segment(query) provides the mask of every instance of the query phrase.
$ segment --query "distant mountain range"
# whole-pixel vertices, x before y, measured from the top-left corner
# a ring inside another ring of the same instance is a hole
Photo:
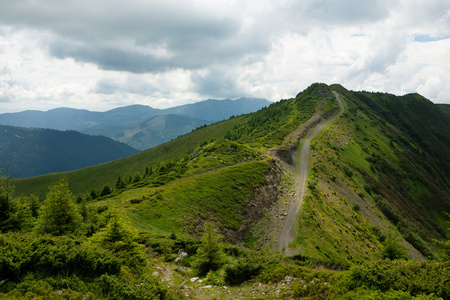
[[[210,99],[205,101],[164,109],[155,109],[149,106],[139,105],[133,105],[114,109],[104,112],[95,112],[86,110],[66,108],[58,108],[47,111],[29,111],[0,114],[0,124],[6,125],[35,128],[41,128],[61,130],[75,130],[83,133],[107,136],[127,144],[139,150],[143,150],[161,144],[186,133],[199,126],[227,119],[231,116],[254,112],[272,103],[268,100],[255,98],[240,98],[236,100],[218,100]]]
[[[114,160],[137,153],[137,150],[127,145],[102,136],[92,136],[73,131],[60,131],[48,129],[40,129],[24,128],[0,125],[0,169],[5,176],[8,165],[11,177],[21,178],[35,176],[47,173],[73,170]]]

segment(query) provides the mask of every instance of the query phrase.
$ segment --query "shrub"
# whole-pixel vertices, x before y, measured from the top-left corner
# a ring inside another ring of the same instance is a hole
[[[252,278],[258,275],[262,268],[260,264],[249,262],[239,262],[238,264],[232,265],[227,265],[224,270],[224,280],[227,284],[232,285],[239,284]]]
[[[435,261],[397,260],[378,261],[368,262],[363,265],[355,266],[350,270],[348,286],[352,289],[363,287],[380,290],[382,293],[391,290],[407,292],[414,296],[424,294],[428,295],[434,293],[439,297],[446,299],[450,298],[450,285],[448,279],[450,275],[450,262],[448,261],[443,263]]]
[[[353,177],[353,172],[346,166],[344,166],[343,169],[346,176],[350,178]]]
[[[112,192],[111,187],[110,189],[109,185],[105,185],[102,189],[100,193],[100,197],[101,197],[111,194]]]
[[[97,281],[97,282],[102,294],[109,299],[157,299],[164,299],[167,293],[167,289],[154,279],[149,277],[140,278],[139,283],[132,280],[128,280],[115,275],[103,274]]]

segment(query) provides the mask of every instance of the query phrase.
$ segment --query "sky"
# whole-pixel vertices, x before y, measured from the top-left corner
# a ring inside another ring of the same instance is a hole
[[[228,0],[95,0],[64,1],[60,0],[0,0],[0,113],[21,111],[31,109],[46,110],[58,107],[68,107],[100,111],[133,104],[143,104],[158,108],[166,108],[212,98],[219,99],[246,97],[266,98],[271,101],[291,98],[314,82],[339,83],[348,89],[386,92],[398,95],[417,92],[436,103],[450,103],[450,0]]]

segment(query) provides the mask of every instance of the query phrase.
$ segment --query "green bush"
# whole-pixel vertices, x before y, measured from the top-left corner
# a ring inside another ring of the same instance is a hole
[[[240,262],[233,265],[229,265],[225,266],[224,271],[224,280],[227,284],[232,285],[236,285],[255,277],[258,275],[262,268],[260,264],[252,262]]]
[[[104,274],[96,281],[103,295],[109,299],[143,299],[141,300],[150,299],[164,299],[167,293],[167,289],[154,279],[149,277],[140,278],[139,282],[127,280],[115,275]]]
[[[401,291],[409,293],[413,296],[417,296],[423,294],[429,295],[433,293],[447,300],[450,296],[450,261],[442,263],[436,261],[396,260],[392,261],[388,260],[383,261],[377,261],[369,262],[363,265],[356,266],[351,269],[349,275],[349,280],[346,284],[352,290],[362,287],[386,292],[390,290]]]
[[[88,277],[94,277],[105,273],[114,274],[119,272],[123,262],[108,250],[86,244],[85,241],[66,237],[43,236],[39,237],[29,234],[8,234],[0,236],[0,280],[18,280],[29,272],[35,272],[49,276],[55,276],[59,274],[76,274]]]

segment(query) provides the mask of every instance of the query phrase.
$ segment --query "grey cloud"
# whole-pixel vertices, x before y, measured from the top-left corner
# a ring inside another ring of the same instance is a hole
[[[204,11],[194,9],[192,3],[185,2],[175,3],[150,2],[146,5],[140,4],[129,5],[127,1],[85,1],[69,2],[39,1],[31,2],[18,0],[10,3],[10,5],[0,4],[0,23],[15,26],[21,28],[28,27],[49,32],[51,37],[44,41],[50,54],[58,58],[71,57],[78,61],[94,63],[102,69],[109,70],[127,71],[135,73],[158,72],[179,68],[188,69],[202,68],[217,62],[224,63],[267,52],[271,46],[267,36],[251,32],[242,33],[242,20],[229,16],[219,17]],[[169,57],[161,57],[145,52],[146,47],[153,48],[164,44]]]
[[[357,25],[375,22],[388,17],[390,4],[380,0],[370,0],[366,1],[356,0],[307,0],[305,1],[296,1],[290,12],[292,18],[294,17],[298,19],[298,23],[304,23],[309,24],[306,26],[322,26],[345,25]]]
[[[314,4],[307,9],[307,13],[323,20],[326,20],[332,23],[345,24],[360,22],[367,23],[376,21],[385,18],[389,13],[387,5],[381,1],[375,0],[364,1],[356,0],[336,0],[332,1],[326,0],[314,1]]]
[[[196,91],[200,94],[218,98],[222,97],[233,98],[245,96],[245,92],[239,88],[236,77],[228,73],[224,70],[212,68],[207,75],[194,74],[191,78],[196,87]]]
[[[6,103],[11,102],[9,98],[5,96],[0,96],[0,103]]]
[[[93,91],[94,93],[101,94],[105,94],[110,95],[115,93],[120,90],[120,87],[118,82],[114,80],[106,79],[102,79],[98,81]]]
[[[110,95],[120,93],[128,93],[142,95],[151,95],[156,92],[159,92],[165,88],[159,84],[157,87],[155,84],[139,77],[139,75],[134,76],[130,76],[124,80],[118,80],[106,78],[99,80],[93,90],[93,93]]]
[[[125,51],[121,49],[111,48],[102,46],[83,44],[73,44],[59,40],[57,41],[53,41],[49,46],[49,51],[51,55],[62,59],[70,57],[73,58],[77,61],[93,63],[99,66],[101,69],[108,70],[127,71],[135,73],[155,72],[164,71],[172,67],[169,61],[162,59],[158,59],[153,56],[131,51]]]

